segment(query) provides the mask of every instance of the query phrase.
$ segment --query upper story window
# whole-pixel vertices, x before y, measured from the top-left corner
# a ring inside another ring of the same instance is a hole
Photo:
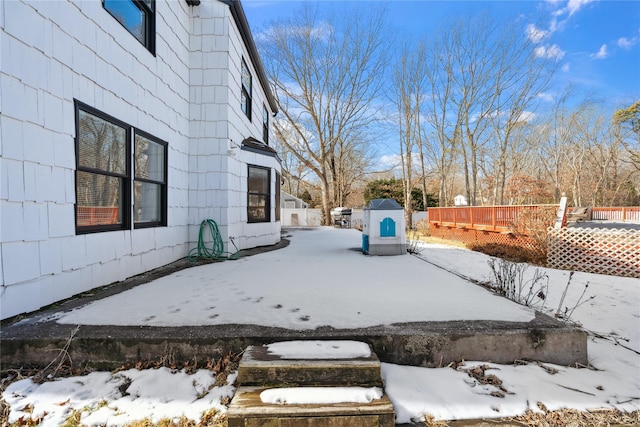
[[[263,105],[263,142],[268,145],[269,143],[269,114],[266,105]]]
[[[252,86],[252,77],[246,62],[242,58],[241,69],[241,108],[247,117],[251,120],[251,108]]]
[[[102,0],[103,7],[119,22],[141,43],[155,56],[155,0]]]
[[[92,232],[130,229],[132,210],[134,228],[167,225],[167,143],[86,105],[76,101],[76,230],[78,234]]]

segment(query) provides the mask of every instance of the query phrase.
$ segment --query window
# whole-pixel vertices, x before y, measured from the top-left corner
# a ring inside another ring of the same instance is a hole
[[[103,7],[141,43],[155,56],[155,0],[102,0]]]
[[[263,105],[263,142],[268,145],[269,143],[269,113],[267,109],[266,105]]]
[[[248,223],[265,222],[270,222],[270,169],[262,167],[249,165],[248,168]]]
[[[135,135],[134,155],[135,165],[134,192],[134,219],[136,227],[166,225],[166,184],[166,158],[167,144],[139,131]]]
[[[244,59],[242,59],[241,68],[241,108],[247,117],[251,120],[251,107],[252,85],[252,79],[251,74]]]
[[[86,107],[76,109],[76,225],[78,230],[93,231],[125,229],[128,225],[128,216],[126,208],[129,202],[129,193],[127,183],[130,172],[127,161],[130,157],[128,146],[130,135],[129,127],[117,120]]]
[[[278,221],[280,220],[281,202],[281,191],[282,179],[280,173],[276,172],[275,193],[275,220]]]
[[[132,206],[131,188],[133,188],[133,220],[135,227],[167,225],[167,143],[130,126],[125,123],[81,103],[76,101],[76,230],[78,234],[93,232],[130,229]],[[133,141],[134,165],[131,164],[132,140]]]

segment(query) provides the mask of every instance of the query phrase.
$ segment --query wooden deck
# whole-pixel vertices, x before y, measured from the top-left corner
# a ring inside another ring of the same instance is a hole
[[[428,208],[430,225],[438,227],[445,227],[463,229],[471,229],[481,231],[491,231],[501,233],[512,233],[522,212],[527,211],[531,211],[535,212],[552,207],[557,209],[557,205],[519,205],[515,206],[477,206]]]
[[[535,241],[528,237],[524,228],[527,224],[522,223],[526,213],[527,223],[536,222],[544,223],[548,220],[541,220],[549,215],[549,210],[557,211],[558,205],[519,205],[515,206],[476,206],[433,208],[428,208],[431,236],[460,241],[468,244],[477,243],[493,243],[531,247],[535,247]]]
[[[636,222],[640,222],[640,207],[636,206],[634,207],[594,207],[592,211],[592,220],[612,220]]]

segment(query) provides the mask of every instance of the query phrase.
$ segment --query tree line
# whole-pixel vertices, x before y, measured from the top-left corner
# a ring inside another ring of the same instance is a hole
[[[391,36],[383,8],[372,8],[365,13],[346,7],[322,13],[314,4],[306,4],[290,17],[273,23],[260,39],[259,46],[281,114],[274,122],[275,143],[282,160],[286,190],[299,195],[305,190],[318,193],[325,220],[329,221],[331,207],[345,205],[351,194],[373,180],[377,143],[392,141],[398,159],[394,172],[402,183],[401,201],[407,214],[436,200],[440,206],[452,206],[455,195],[463,194],[470,205],[497,204],[553,203],[565,192],[573,205],[640,205],[640,101],[610,114],[596,97],[578,98],[576,88],[553,89],[549,86],[558,67],[557,57],[539,47],[516,22],[504,23],[482,14],[457,18],[442,25],[432,37],[416,42]],[[418,188],[422,201],[414,200]]]

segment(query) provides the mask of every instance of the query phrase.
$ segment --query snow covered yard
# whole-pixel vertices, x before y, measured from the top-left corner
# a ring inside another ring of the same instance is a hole
[[[339,328],[369,326],[388,323],[434,320],[500,320],[527,321],[533,317],[533,310],[503,299],[446,271],[479,281],[490,281],[491,272],[486,255],[450,246],[422,244],[419,256],[367,257],[352,250],[360,245],[360,234],[354,230],[323,229],[291,231],[291,246],[281,250],[257,255],[242,260],[191,268],[58,316],[58,322],[77,324],[113,324],[163,326],[251,323],[305,330],[327,325]],[[398,423],[423,420],[425,416],[443,420],[518,416],[529,410],[572,408],[580,410],[611,408],[627,412],[640,411],[640,280],[575,272],[569,284],[569,271],[539,269],[549,277],[549,286],[541,310],[550,314],[572,308],[581,300],[595,296],[574,310],[571,319],[590,332],[588,347],[590,366],[578,368],[535,363],[504,365],[468,360],[447,368],[424,368],[383,364],[382,371],[387,393],[394,404]],[[162,418],[199,420],[212,409],[223,411],[234,391],[232,374],[226,384],[216,384],[213,373],[202,369],[193,374],[163,368],[156,370],[129,370],[117,373],[95,372],[85,376],[59,379],[39,385],[28,378],[12,383],[2,395],[10,406],[9,423],[38,418],[43,426],[59,426],[73,414],[85,425],[122,425],[145,417],[156,423]],[[524,276],[532,276],[536,268],[528,267]]]

